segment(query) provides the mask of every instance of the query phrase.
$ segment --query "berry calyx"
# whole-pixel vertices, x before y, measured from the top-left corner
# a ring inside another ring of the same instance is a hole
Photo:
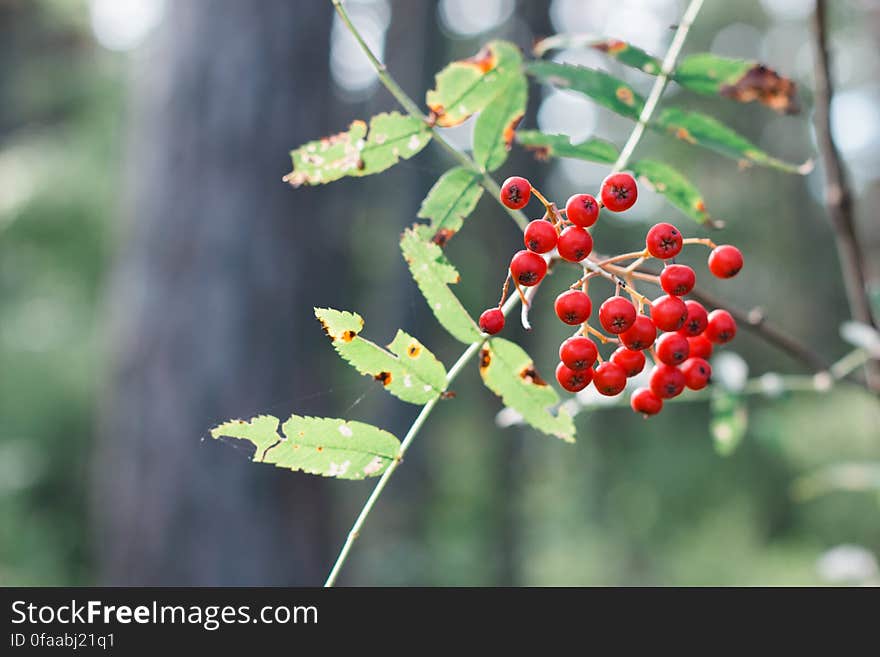
[[[626,210],[633,206],[637,199],[638,194],[636,182],[632,175],[625,173],[617,173],[608,176],[603,182],[601,186],[600,194],[603,205],[609,210],[615,212],[621,212]]]
[[[630,328],[619,335],[620,340],[626,348],[636,351],[640,351],[650,348],[654,343],[656,336],[656,327],[651,318],[645,315],[639,314]]]
[[[667,399],[672,398],[680,394],[685,386],[684,374],[676,367],[661,363],[654,366],[649,377],[649,386],[652,392],[662,399]]]
[[[678,333],[664,333],[657,339],[656,343],[655,352],[658,360],[668,365],[679,365],[687,359],[689,354],[689,344],[686,338]]]
[[[593,375],[593,382],[596,389],[600,394],[608,396],[614,396],[622,392],[626,385],[627,374],[623,367],[616,363],[609,361],[605,361],[598,366]]]
[[[522,177],[514,176],[506,179],[501,187],[500,200],[507,207],[511,209],[521,209],[528,204],[531,194],[531,186],[528,180]]]
[[[672,225],[668,223],[657,223],[648,232],[646,236],[646,247],[650,254],[655,257],[661,259],[669,259],[674,257],[681,251],[683,244],[683,238],[680,232]]]
[[[641,414],[647,417],[659,413],[662,409],[663,404],[662,399],[655,394],[651,389],[642,387],[635,390],[632,395],[630,401],[631,408],[636,412]]]
[[[505,322],[505,318],[503,313],[500,308],[492,308],[486,310],[480,315],[479,322],[479,326],[482,331],[490,335],[494,335],[498,333],[504,328]]]
[[[688,315],[688,310],[686,304],[679,297],[668,295],[664,295],[651,302],[651,317],[656,327],[662,331],[667,331],[674,332],[681,328],[684,324]]]
[[[593,246],[593,240],[589,232],[579,226],[571,226],[562,231],[558,238],[557,247],[559,253],[562,258],[572,262],[579,262],[588,256],[592,250]]]
[[[572,224],[585,228],[589,227],[596,223],[599,215],[599,205],[596,199],[592,195],[586,194],[577,194],[570,197],[565,205],[566,217]]]
[[[555,374],[558,383],[566,390],[570,392],[577,392],[585,388],[591,381],[593,377],[593,373],[592,369],[574,370],[568,368],[565,364],[560,362],[557,366]]]
[[[712,250],[708,258],[708,267],[712,274],[719,278],[725,279],[734,277],[742,269],[744,261],[741,251],[737,248],[731,245],[720,245]]]
[[[711,366],[707,361],[699,357],[691,357],[683,362],[680,369],[684,377],[686,387],[692,390],[699,390],[705,387],[709,383],[711,375]]]
[[[690,267],[686,265],[676,264],[666,265],[660,275],[660,283],[663,290],[669,294],[680,297],[689,293],[694,287],[696,280],[696,276],[694,270]]]
[[[713,345],[703,334],[693,337],[688,337],[690,357],[697,357],[707,359],[710,357],[713,351]]]
[[[590,298],[587,294],[579,290],[567,290],[559,295],[554,302],[554,308],[556,313],[560,320],[567,324],[572,325],[580,324],[587,320],[591,313],[592,305]]]
[[[516,253],[511,260],[510,267],[510,271],[513,277],[520,285],[527,286],[533,286],[539,283],[543,278],[547,270],[547,264],[543,257],[537,254],[527,250],[521,250]]]
[[[621,334],[632,326],[636,319],[637,312],[632,303],[628,300],[620,296],[615,296],[605,300],[600,307],[599,312],[599,320],[601,325],[609,332],[613,334]]]
[[[541,254],[549,252],[556,247],[558,235],[555,228],[551,223],[542,219],[532,221],[528,224],[524,233],[524,243],[528,250]]]
[[[598,356],[598,349],[595,343],[588,338],[581,336],[575,336],[566,340],[560,345],[559,354],[560,359],[565,366],[572,370],[578,371],[591,368],[595,362]]]
[[[632,377],[637,375],[643,370],[646,363],[646,357],[642,351],[634,351],[624,347],[620,347],[611,354],[610,361],[619,365],[623,368],[626,373],[627,377]]]
[[[688,300],[684,302],[687,309],[687,317],[684,324],[677,332],[686,337],[694,337],[703,333],[708,323],[708,314],[704,307],[698,302],[694,300]]]
[[[736,323],[734,319],[727,310],[717,309],[708,314],[708,324],[704,332],[705,337],[713,343],[718,344],[723,344],[733,339],[736,333]]]

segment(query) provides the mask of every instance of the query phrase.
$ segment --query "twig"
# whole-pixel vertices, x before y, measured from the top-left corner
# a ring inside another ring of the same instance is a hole
[[[868,295],[864,260],[859,246],[853,211],[853,197],[839,152],[832,136],[830,121],[830,106],[834,91],[830,71],[826,0],[817,0],[813,20],[815,63],[815,122],[817,142],[824,166],[825,178],[825,199],[834,234],[851,315],[854,319],[876,327]],[[868,386],[875,391],[880,391],[880,362],[868,361],[865,369]]]
[[[385,471],[359,514],[325,583],[326,588],[333,586],[343,565],[368,516],[393,473],[401,463],[404,454],[419,432],[438,401],[439,397],[425,404],[404,437],[398,457]],[[644,131],[644,125],[649,121],[691,24],[704,0],[691,0],[664,61],[664,68],[669,61],[669,70],[656,81],[651,95],[656,97],[651,104],[650,112],[643,110],[640,120],[627,141],[628,154],[624,158],[622,154],[612,171],[618,171],[626,166]],[[341,0],[330,0],[340,18],[355,38],[363,51],[373,65],[380,80],[410,115],[425,119],[417,105],[399,86],[387,72],[386,68],[370,49],[350,19]],[[480,168],[473,160],[450,144],[431,126],[434,140],[446,150],[463,166],[480,175],[482,185],[500,204],[500,188],[491,176]],[[486,340],[481,340],[468,346],[449,371],[447,375],[447,385],[451,384],[464,367],[479,351]],[[528,219],[523,211],[506,209],[522,231],[527,226]],[[503,305],[502,310],[506,315],[520,301],[519,296],[513,294]],[[626,284],[621,279],[613,274],[599,270],[616,282]]]

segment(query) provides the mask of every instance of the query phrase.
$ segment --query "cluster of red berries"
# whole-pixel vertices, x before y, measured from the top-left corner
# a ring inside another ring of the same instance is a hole
[[[660,412],[664,399],[675,397],[685,389],[700,390],[708,384],[712,373],[708,359],[714,347],[732,340],[736,332],[736,320],[725,310],[708,311],[696,300],[682,300],[695,286],[696,274],[691,267],[673,262],[685,244],[703,244],[713,248],[707,261],[710,272],[720,278],[733,278],[743,267],[743,255],[734,245],[717,246],[708,239],[685,239],[671,223],[657,223],[647,232],[644,250],[602,259],[589,259],[594,243],[588,228],[596,223],[601,208],[615,212],[627,210],[636,202],[638,192],[635,179],[628,173],[614,173],[603,181],[598,200],[590,194],[572,195],[561,212],[522,177],[507,178],[501,190],[501,202],[509,208],[522,209],[534,194],[546,208],[545,217],[528,223],[524,235],[525,249],[513,255],[499,306],[485,311],[479,319],[480,329],[491,336],[504,328],[504,316],[501,307],[507,292],[507,281],[512,279],[525,304],[527,299],[520,288],[536,286],[544,278],[554,249],[560,258],[583,266],[584,275],[554,300],[555,315],[566,324],[579,327],[577,333],[560,344],[556,380],[566,390],[577,393],[592,383],[601,395],[616,396],[625,389],[628,379],[643,372],[650,353],[653,364],[646,387],[635,389],[629,401],[633,410],[647,416]],[[615,282],[615,293],[599,306],[598,321],[609,336],[588,324],[593,304],[587,293],[587,282],[597,275]],[[636,291],[633,279],[646,280],[659,286],[666,293],[651,301]],[[638,266],[651,257],[665,262],[659,277],[639,270]],[[619,345],[606,361],[601,355],[590,334],[601,342]],[[618,263],[633,261],[625,267]]]

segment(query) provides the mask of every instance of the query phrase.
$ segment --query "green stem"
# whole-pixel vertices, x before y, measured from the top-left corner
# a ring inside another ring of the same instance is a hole
[[[403,455],[412,443],[440,398],[438,397],[425,404],[404,437],[397,459],[391,463],[381,477],[358,516],[334,565],[325,583],[325,588],[333,586],[368,516],[394,472],[402,461]],[[632,153],[635,149],[654,110],[692,22],[704,0],[692,0],[673,38],[670,51],[664,59],[664,71],[659,89],[656,82],[652,94],[658,96],[651,104],[650,111],[643,110],[638,123],[626,143],[626,156],[623,152],[613,170],[617,172],[626,166]],[[373,66],[381,82],[410,115],[425,120],[424,116],[418,106],[400,87],[388,73],[384,64],[376,57],[351,21],[342,0],[331,0],[337,14],[354,37]],[[500,205],[500,187],[494,179],[471,159],[444,139],[435,126],[431,126],[433,139],[462,166],[480,176],[481,184]],[[447,373],[447,388],[480,350],[486,340],[481,340],[468,346]],[[504,207],[520,229],[524,230],[528,222],[527,216],[521,210],[512,210]],[[501,308],[506,316],[519,302],[519,295],[513,294]],[[675,53],[670,57],[674,47]]]

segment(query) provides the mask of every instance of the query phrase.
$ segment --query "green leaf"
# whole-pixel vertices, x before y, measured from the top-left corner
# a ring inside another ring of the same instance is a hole
[[[448,286],[459,282],[460,278],[458,272],[449,262],[438,245],[421,239],[413,229],[406,229],[401,240],[401,250],[413,277],[438,321],[451,335],[460,341],[468,344],[478,341],[482,338],[482,334],[474,321]]]
[[[714,223],[706,209],[704,200],[698,189],[682,174],[677,170],[663,162],[645,159],[636,162],[631,165],[632,172],[665,198],[687,215],[699,223]]]
[[[537,58],[552,50],[579,48],[589,47],[604,52],[627,65],[641,70],[649,74],[655,75],[660,72],[662,65],[660,60],[650,55],[643,50],[626,42],[616,39],[609,39],[586,35],[558,34],[541,40],[534,45],[533,52]]]
[[[778,112],[791,114],[799,111],[796,95],[796,84],[790,79],[780,75],[775,71],[753,60],[746,60],[721,57],[708,53],[699,53],[684,58],[679,64],[674,72],[673,79],[684,87],[701,94],[722,96],[743,103],[756,101]]]
[[[786,162],[771,156],[757,147],[745,138],[713,117],[697,112],[690,112],[675,108],[662,109],[650,125],[654,130],[670,134],[686,142],[704,147],[744,163],[751,163],[774,168],[791,173],[805,174],[812,170],[813,164],[811,160],[799,165]]]
[[[400,444],[397,438],[388,432],[368,424],[340,419],[311,417],[292,415],[281,427],[282,435],[278,433],[279,418],[262,414],[248,421],[231,420],[211,429],[213,439],[228,437],[246,440],[255,445],[256,449],[253,460],[307,473],[344,479],[361,479],[381,474],[397,456]]]
[[[549,410],[560,402],[556,391],[540,378],[529,355],[518,345],[508,340],[500,338],[492,338],[485,345],[480,354],[480,373],[486,386],[502,399],[505,405],[517,411],[529,425],[547,434],[555,436],[567,442],[574,442],[575,429],[571,416],[563,409],[559,409],[556,416]]]
[[[442,247],[460,230],[464,220],[475,208],[483,192],[479,176],[473,172],[462,167],[456,167],[444,173],[431,189],[422,203],[417,217],[431,219],[430,224],[417,224],[416,231],[424,241],[432,241]]]
[[[527,79],[521,74],[517,74],[510,82],[479,115],[474,128],[473,147],[474,160],[484,171],[493,171],[505,162],[513,140],[516,127],[522,119],[525,113],[528,93]]]
[[[562,89],[577,91],[590,97],[598,103],[626,117],[637,120],[644,106],[644,100],[631,86],[619,79],[604,72],[584,67],[539,60],[531,62],[527,65],[527,72],[541,81]]]
[[[716,450],[720,455],[729,456],[738,446],[745,434],[748,422],[748,416],[744,398],[740,394],[726,390],[721,387],[715,387],[712,391],[710,402],[710,409],[712,416],[710,423],[710,428]]]
[[[365,121],[357,120],[352,123],[348,131],[310,142],[292,151],[293,171],[285,176],[284,180],[293,186],[325,184],[347,176],[365,176],[386,170],[402,159],[408,159],[423,149],[431,139],[431,129],[420,119],[394,112],[375,115],[370,121],[369,133]]]
[[[577,144],[572,144],[568,136],[561,134],[548,134],[535,130],[517,131],[516,138],[518,143],[534,153],[536,158],[543,160],[553,157],[568,157],[603,163],[613,164],[619,155],[618,150],[614,144],[600,139],[591,138]]]
[[[473,114],[486,108],[510,83],[514,78],[520,75],[522,60],[521,52],[514,44],[504,41],[492,41],[472,58],[453,62],[437,74],[434,89],[427,92],[426,101],[437,124],[442,127],[448,127],[460,124]]]
[[[446,388],[446,372],[443,366],[428,349],[417,340],[400,329],[389,346],[390,352],[359,336],[365,322],[358,314],[330,309],[314,308],[315,315],[332,341],[335,350],[360,373],[371,376],[384,386],[386,390],[404,401],[416,404],[423,404],[440,395]]]

